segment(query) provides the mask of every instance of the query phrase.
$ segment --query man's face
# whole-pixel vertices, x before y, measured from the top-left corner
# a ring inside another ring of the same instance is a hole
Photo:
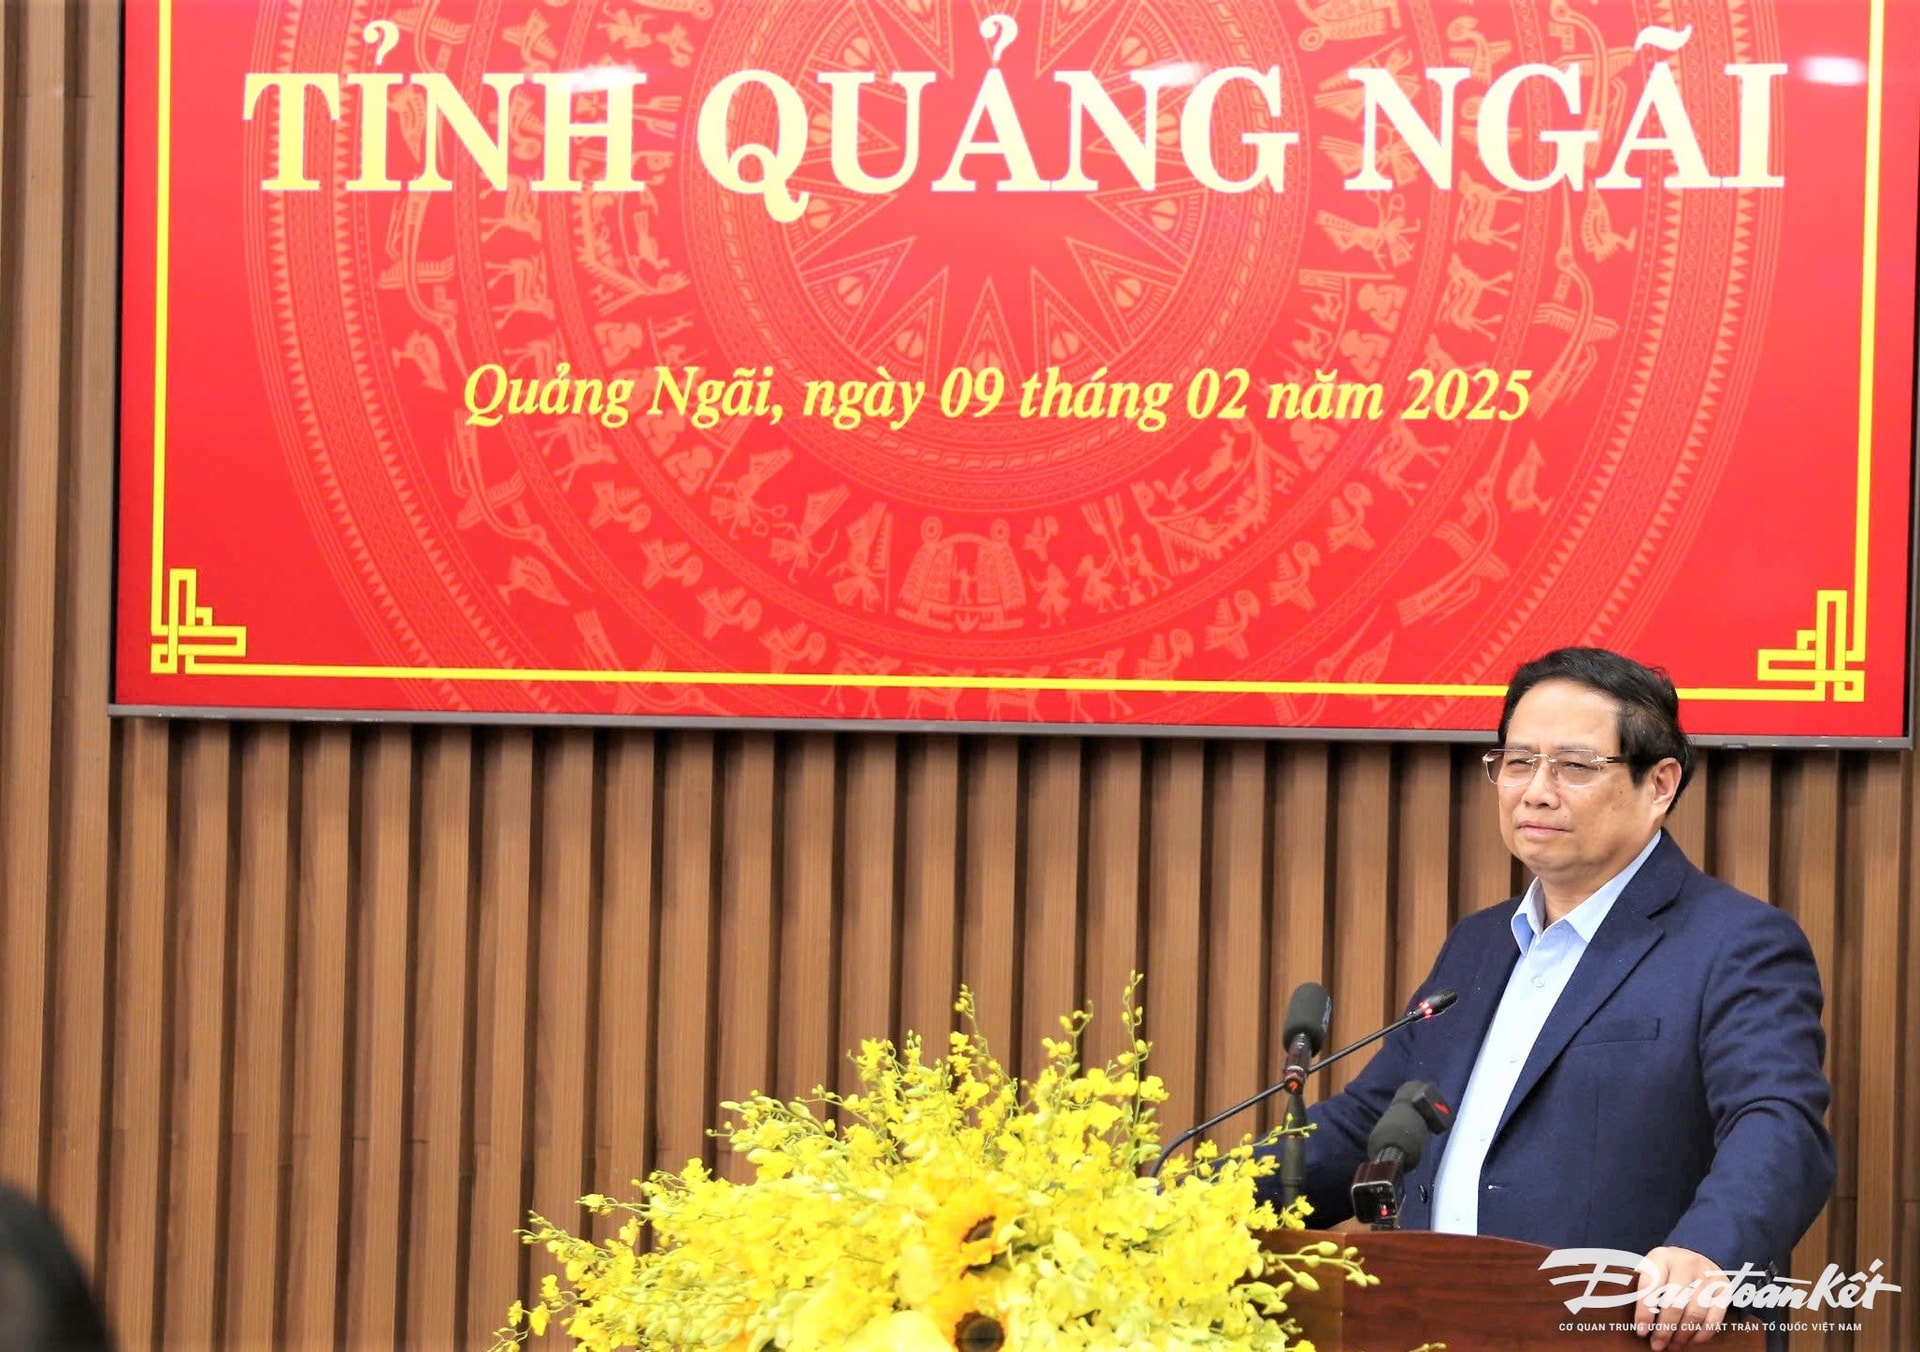
[[[1678,762],[1663,761],[1636,786],[1626,764],[1606,764],[1585,784],[1557,783],[1543,760],[1525,785],[1498,788],[1501,830],[1508,849],[1552,889],[1582,899],[1623,868],[1640,852],[1660,825],[1677,789],[1680,773]],[[1610,695],[1576,683],[1555,680],[1532,687],[1517,704],[1510,721],[1505,746],[1510,751],[1619,756],[1617,703]]]

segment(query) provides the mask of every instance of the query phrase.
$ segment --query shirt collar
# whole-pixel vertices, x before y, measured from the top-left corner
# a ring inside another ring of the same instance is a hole
[[[1654,836],[1632,861],[1559,921],[1578,934],[1583,945],[1589,943],[1617,900],[1662,839],[1665,830],[1657,830]],[[1510,927],[1523,956],[1537,937],[1550,927],[1543,924],[1543,893],[1540,881],[1535,877],[1510,920]]]

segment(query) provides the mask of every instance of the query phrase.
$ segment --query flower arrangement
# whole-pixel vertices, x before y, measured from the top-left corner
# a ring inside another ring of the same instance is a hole
[[[1078,1057],[1089,1010],[1064,1016],[1065,1039],[1044,1039],[1046,1061],[1030,1083],[1010,1078],[980,1035],[966,988],[956,1005],[967,1031],[952,1033],[946,1055],[925,1060],[921,1038],[865,1042],[856,1058],[859,1092],[785,1103],[761,1094],[722,1106],[737,1119],[719,1133],[755,1167],[752,1182],[736,1185],[691,1162],[679,1174],[655,1172],[636,1204],[588,1195],[581,1204],[596,1215],[626,1214],[617,1237],[598,1245],[536,1216],[522,1238],[558,1257],[567,1277],[548,1276],[537,1303],[514,1306],[495,1346],[507,1349],[557,1326],[583,1348],[743,1352],[994,1352],[998,1349],[1306,1349],[1284,1309],[1293,1286],[1316,1288],[1315,1270],[1371,1285],[1354,1251],[1321,1240],[1285,1257],[1263,1251],[1259,1232],[1304,1228],[1305,1201],[1281,1213],[1256,1197],[1256,1180],[1276,1167],[1246,1142],[1222,1154],[1209,1143],[1169,1161],[1158,1179],[1142,1173],[1160,1148],[1153,1106],[1167,1097],[1159,1078],[1146,1073],[1136,977],[1125,993],[1130,1048],[1104,1066],[1083,1068]]]

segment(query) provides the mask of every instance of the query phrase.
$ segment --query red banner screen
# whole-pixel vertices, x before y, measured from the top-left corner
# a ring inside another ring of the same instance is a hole
[[[156,0],[127,10],[122,427],[115,704],[120,710],[1445,733],[1484,732],[1515,664],[1567,642],[1614,646],[1673,672],[1691,731],[1724,740],[1907,738],[1920,9],[1914,0],[1678,2],[1654,25],[1626,0],[1040,0],[256,0]]]

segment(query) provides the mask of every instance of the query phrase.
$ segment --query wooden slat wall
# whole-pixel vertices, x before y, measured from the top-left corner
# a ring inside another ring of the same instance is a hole
[[[114,3],[0,2],[0,1173],[46,1200],[97,1277],[127,1348],[478,1346],[540,1271],[512,1234],[531,1207],[577,1220],[571,1199],[714,1150],[703,1134],[723,1096],[848,1080],[843,1050],[863,1035],[945,1027],[957,982],[974,985],[987,1033],[1017,1063],[1070,1004],[1101,1004],[1091,1050],[1115,1050],[1114,1002],[1130,969],[1145,968],[1149,1026],[1177,1125],[1274,1077],[1286,993],[1316,977],[1339,992],[1339,1035],[1357,1035],[1396,1008],[1458,916],[1507,894],[1515,880],[1468,752],[1423,746],[682,734],[111,722],[106,716],[113,465],[118,13]],[[1712,754],[1674,829],[1702,865],[1792,910],[1812,937],[1827,983],[1841,1183],[1798,1257],[1802,1271],[1883,1259],[1904,1288],[1858,1338],[1799,1339],[1799,1347],[1920,1347],[1920,891],[1914,759],[1906,754]]]

